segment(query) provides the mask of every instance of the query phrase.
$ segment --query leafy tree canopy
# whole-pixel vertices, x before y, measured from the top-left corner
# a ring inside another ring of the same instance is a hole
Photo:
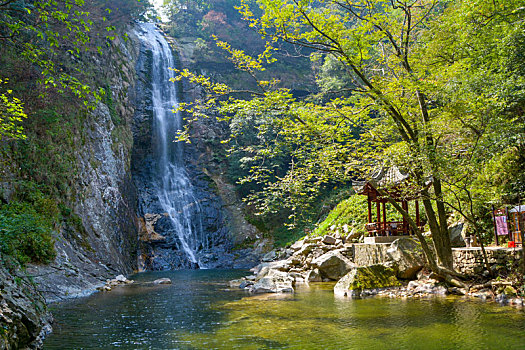
[[[256,145],[236,142],[241,138],[234,127],[230,140],[233,151],[245,153],[244,161],[251,171],[243,180],[264,183],[265,189],[248,197],[264,212],[284,203],[293,210],[292,218],[300,214],[308,204],[313,202],[323,185],[366,177],[380,166],[397,166],[412,175],[403,193],[408,197],[421,196],[434,242],[434,252],[428,247],[412,217],[393,201],[387,191],[382,193],[410,223],[429,257],[436,257],[435,271],[451,273],[452,262],[447,220],[451,211],[455,210],[474,227],[479,228],[479,210],[486,201],[498,199],[479,196],[483,183],[480,179],[480,169],[485,169],[493,157],[500,157],[504,149],[523,149],[523,66],[513,58],[523,55],[523,19],[525,11],[520,1],[438,1],[331,0],[321,1],[295,0],[258,0],[257,7],[262,13],[256,14],[253,5],[243,0],[239,8],[244,17],[267,41],[266,52],[255,58],[219,42],[238,68],[256,78],[271,59],[273,50],[280,41],[313,50],[312,59],[343,76],[335,78],[327,73],[319,81],[340,95],[297,99],[286,89],[278,88],[275,80],[260,81],[248,100],[237,96],[241,92],[184,71],[179,75],[202,85],[207,93],[204,99],[183,107],[197,116],[208,116],[215,108],[228,120],[241,124],[251,118],[257,118],[251,138],[257,138]],[[285,168],[275,165],[274,158],[282,159],[283,152],[288,155]]]

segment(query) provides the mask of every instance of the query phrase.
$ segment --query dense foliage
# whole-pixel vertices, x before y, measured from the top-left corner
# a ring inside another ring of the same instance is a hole
[[[59,221],[59,216],[60,212],[54,200],[42,194],[40,190],[36,188],[34,183],[23,183],[18,186],[15,196],[10,203],[0,206],[0,250],[3,254],[12,256],[22,264],[29,262],[38,263],[48,263],[55,257],[54,242],[54,231]]]
[[[194,1],[172,0],[167,2],[169,20],[165,25],[168,34],[177,39],[180,50],[187,60],[191,61],[190,68],[204,72],[212,76],[217,80],[223,81],[233,87],[241,89],[249,89],[256,88],[256,80],[239,72],[216,44],[217,41],[227,42],[234,48],[242,47],[247,54],[256,54],[265,49],[265,40],[261,40],[259,34],[244,21],[235,7],[239,4],[239,0],[210,0]],[[281,86],[302,92],[315,91],[314,76],[310,68],[308,56],[304,53],[298,52],[290,45],[286,44],[278,55],[279,59],[270,66],[266,66],[264,71],[260,73],[267,78],[273,76],[281,80]],[[255,0],[249,2],[255,5]]]
[[[188,71],[181,72],[180,77],[201,85],[207,93],[204,99],[184,108],[198,117],[210,115],[217,109],[227,120],[239,124],[252,119],[250,137],[258,141],[254,144],[237,142],[245,137],[233,128],[230,142],[234,152],[245,152],[241,158],[250,172],[241,181],[261,184],[265,189],[251,193],[248,199],[264,213],[286,205],[294,218],[317,199],[323,188],[369,176],[372,171],[382,166],[396,166],[408,172],[411,179],[402,191],[406,197],[421,196],[434,244],[434,252],[427,246],[411,215],[398,206],[386,190],[382,194],[409,222],[429,257],[435,256],[439,265],[450,268],[452,263],[448,227],[452,212],[466,220],[477,234],[483,233],[489,204],[515,200],[524,195],[520,172],[524,141],[523,99],[524,75],[519,58],[525,53],[522,39],[524,10],[519,1],[417,1],[413,3],[398,1],[338,1],[259,0],[255,7],[251,1],[241,1],[240,10],[245,20],[267,40],[263,54],[254,56],[220,42],[238,69],[253,77],[259,77],[257,88],[248,99],[238,96],[239,90],[197,76]],[[261,79],[265,64],[272,61],[278,41],[313,50],[311,57],[323,73],[319,77],[321,88],[326,94],[305,100],[297,98],[273,79]]]
[[[24,98],[16,95],[28,85],[37,83],[40,88],[34,93],[45,99],[47,93],[69,94],[74,96],[87,107],[93,107],[95,101],[101,100],[105,89],[95,87],[86,75],[85,67],[82,63],[85,59],[85,55],[97,51],[102,54],[102,46],[109,46],[119,33],[118,29],[128,24],[134,18],[141,18],[149,9],[149,2],[92,0],[32,1],[10,0],[0,3],[0,38],[2,45],[0,52],[2,56],[0,78],[0,141],[23,137],[21,120],[27,115],[24,111]],[[33,98],[37,96],[22,96]]]
[[[5,90],[0,95],[0,140],[21,138],[21,139],[25,138],[21,124],[21,122],[28,116],[24,113],[22,101],[16,97],[12,96],[13,92],[12,90]],[[0,86],[8,83],[8,79],[0,79]]]

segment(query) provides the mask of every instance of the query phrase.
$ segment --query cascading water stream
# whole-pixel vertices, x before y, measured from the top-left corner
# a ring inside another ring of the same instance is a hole
[[[183,163],[183,143],[174,141],[178,130],[182,128],[182,119],[180,113],[172,111],[178,104],[176,84],[169,80],[175,77],[172,69],[175,64],[173,55],[169,44],[153,23],[144,23],[140,25],[141,30],[138,34],[141,40],[151,49],[152,59],[151,79],[152,85],[151,89],[153,110],[153,143],[157,169],[153,180],[158,201],[164,213],[168,213],[172,226],[172,231],[176,234],[178,249],[184,252],[191,263],[203,268],[198,259],[198,252],[207,248],[207,240],[204,234],[200,217],[201,207],[194,194],[193,188]]]

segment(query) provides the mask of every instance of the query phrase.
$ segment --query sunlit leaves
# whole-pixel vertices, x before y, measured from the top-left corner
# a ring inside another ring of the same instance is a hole
[[[24,139],[25,137],[21,123],[27,116],[24,112],[22,102],[17,98],[12,95],[12,90],[6,90],[5,87],[9,80],[0,78],[0,141],[3,141],[13,139]]]

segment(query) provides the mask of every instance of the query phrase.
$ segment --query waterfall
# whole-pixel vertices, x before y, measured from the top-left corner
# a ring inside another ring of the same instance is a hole
[[[184,253],[192,266],[205,267],[199,260],[198,253],[209,248],[204,232],[201,217],[202,208],[194,193],[194,189],[184,165],[183,157],[184,153],[184,143],[175,141],[177,133],[182,127],[182,119],[180,113],[172,111],[178,107],[177,90],[176,83],[169,81],[176,75],[170,68],[175,68],[175,63],[171,48],[166,40],[153,23],[142,23],[137,34],[152,55],[151,80],[151,97],[153,113],[152,144],[155,171],[152,172],[151,187],[157,199],[160,211],[168,214],[171,227],[168,234],[176,237],[168,237],[169,240],[175,241],[179,251]]]

